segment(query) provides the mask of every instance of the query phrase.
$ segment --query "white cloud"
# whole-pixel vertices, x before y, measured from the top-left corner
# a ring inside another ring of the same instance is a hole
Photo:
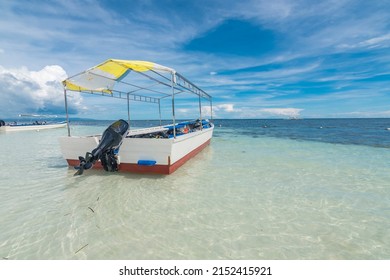
[[[296,108],[262,108],[260,109],[255,107],[251,108],[244,105],[236,109],[234,104],[220,104],[213,106],[213,117],[216,118],[267,118],[272,117],[272,118],[276,117],[289,118],[299,118],[301,113],[304,109]],[[203,114],[209,115],[210,111],[209,107],[204,106],[202,109]]]
[[[178,108],[176,111],[179,113],[181,113],[185,114],[189,113],[189,109],[182,108]]]
[[[338,47],[342,49],[348,49],[361,48],[365,47],[369,48],[388,47],[390,44],[390,33],[380,36],[378,36],[358,42],[354,43],[355,44],[346,43],[340,44]]]
[[[215,110],[219,111],[220,110],[224,111],[225,112],[233,112],[238,111],[234,109],[234,104],[220,104],[215,106]]]
[[[0,109],[2,113],[2,118],[11,118],[21,113],[32,113],[43,112],[51,114],[64,114],[64,100],[63,89],[61,81],[65,79],[67,75],[63,68],[57,65],[45,66],[41,71],[31,71],[24,67],[17,69],[6,69],[0,65],[0,97],[2,101],[0,104]],[[73,94],[71,112],[77,111],[81,105],[81,99],[80,94]]]
[[[334,114],[334,117],[350,117],[355,118],[353,117],[363,118],[361,117],[368,118],[389,118],[390,116],[390,110],[385,110],[387,111],[359,111],[349,112]]]
[[[221,104],[213,105],[212,110],[212,114],[213,118],[232,118],[237,116],[236,114],[242,111],[239,109],[235,108],[234,109],[235,105],[231,103],[227,103],[225,104]],[[208,106],[202,106],[202,116],[205,117],[210,117],[211,115],[211,107],[207,105]]]
[[[261,109],[258,111],[274,116],[279,116],[286,117],[297,118],[300,116],[300,112],[304,109],[294,108],[264,108],[266,109]]]

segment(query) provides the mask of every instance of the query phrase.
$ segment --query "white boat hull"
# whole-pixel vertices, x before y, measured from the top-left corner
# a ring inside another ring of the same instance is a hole
[[[178,136],[175,138],[124,138],[118,154],[119,162],[117,170],[138,173],[147,173],[170,174],[206,147],[211,141],[214,126],[212,125],[201,130]],[[99,143],[101,135],[81,137],[73,136],[59,138],[61,150],[64,157],[70,166],[76,166],[80,165],[79,156],[84,156],[86,152],[91,152]],[[103,168],[98,161],[93,168]],[[147,165],[141,163],[147,161],[155,164]],[[131,132],[130,135],[137,134],[136,130]],[[137,131],[142,132],[142,130]]]

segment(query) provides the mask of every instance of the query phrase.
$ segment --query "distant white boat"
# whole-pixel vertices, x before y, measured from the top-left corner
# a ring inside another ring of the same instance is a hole
[[[81,73],[64,80],[65,109],[67,113],[67,91],[74,91],[127,100],[127,121],[120,119],[111,124],[102,135],[71,136],[68,122],[68,136],[59,138],[62,153],[69,166],[73,166],[78,170],[75,175],[80,175],[88,168],[103,168],[107,171],[124,171],[138,173],[170,174],[206,147],[211,141],[214,125],[211,121],[202,118],[202,109],[201,98],[210,102],[210,112],[212,112],[212,105],[211,96],[182,76],[173,69],[151,62],[110,59]],[[160,126],[149,128],[130,130],[130,117],[129,104],[130,100],[157,104],[160,121]],[[199,116],[197,120],[176,123],[175,118],[175,101],[181,93],[195,94],[199,109]],[[167,103],[172,105],[172,125],[161,126],[161,115],[160,100],[171,99]]]
[[[292,120],[301,120],[302,118],[298,116],[291,116],[287,119]]]
[[[19,124],[15,122],[11,123],[6,123],[2,120],[0,120],[0,132],[6,132],[27,131],[38,131],[42,130],[58,128],[62,128],[66,127],[66,121],[60,122],[52,122],[40,121],[36,121],[29,123],[21,123]]]

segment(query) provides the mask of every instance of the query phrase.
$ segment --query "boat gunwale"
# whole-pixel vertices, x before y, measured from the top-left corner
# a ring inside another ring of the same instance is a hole
[[[169,129],[165,127],[159,126],[147,128],[139,128],[131,130],[129,130],[127,135],[123,138],[123,140],[127,139],[158,140],[173,140],[174,142],[178,142],[182,141],[187,138],[191,138],[189,137],[185,137],[183,140],[183,136],[191,136],[199,135],[205,133],[210,129],[214,129],[214,124],[210,122],[210,127],[204,127],[201,129],[195,131],[191,131],[187,133],[179,134],[176,135],[176,140],[174,137],[164,138],[165,137],[156,138],[150,137],[152,138],[143,138],[131,137],[134,136],[150,133],[168,131]],[[94,137],[100,139],[102,135],[103,134],[93,134],[89,135],[81,135],[63,136],[60,138],[68,138],[66,137],[75,138],[92,138]],[[152,129],[156,128],[156,130]],[[159,129],[161,130],[157,130],[157,128]]]

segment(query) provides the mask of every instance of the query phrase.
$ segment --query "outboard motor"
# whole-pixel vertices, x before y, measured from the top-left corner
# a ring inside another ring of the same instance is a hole
[[[109,126],[104,132],[100,141],[99,145],[91,152],[86,152],[85,158],[79,155],[80,164],[78,167],[74,167],[79,170],[73,175],[79,175],[83,174],[84,170],[90,169],[97,160],[100,160],[103,167],[106,171],[114,172],[118,170],[117,157],[115,151],[119,148],[122,143],[123,139],[129,128],[129,124],[125,120],[120,119]]]

